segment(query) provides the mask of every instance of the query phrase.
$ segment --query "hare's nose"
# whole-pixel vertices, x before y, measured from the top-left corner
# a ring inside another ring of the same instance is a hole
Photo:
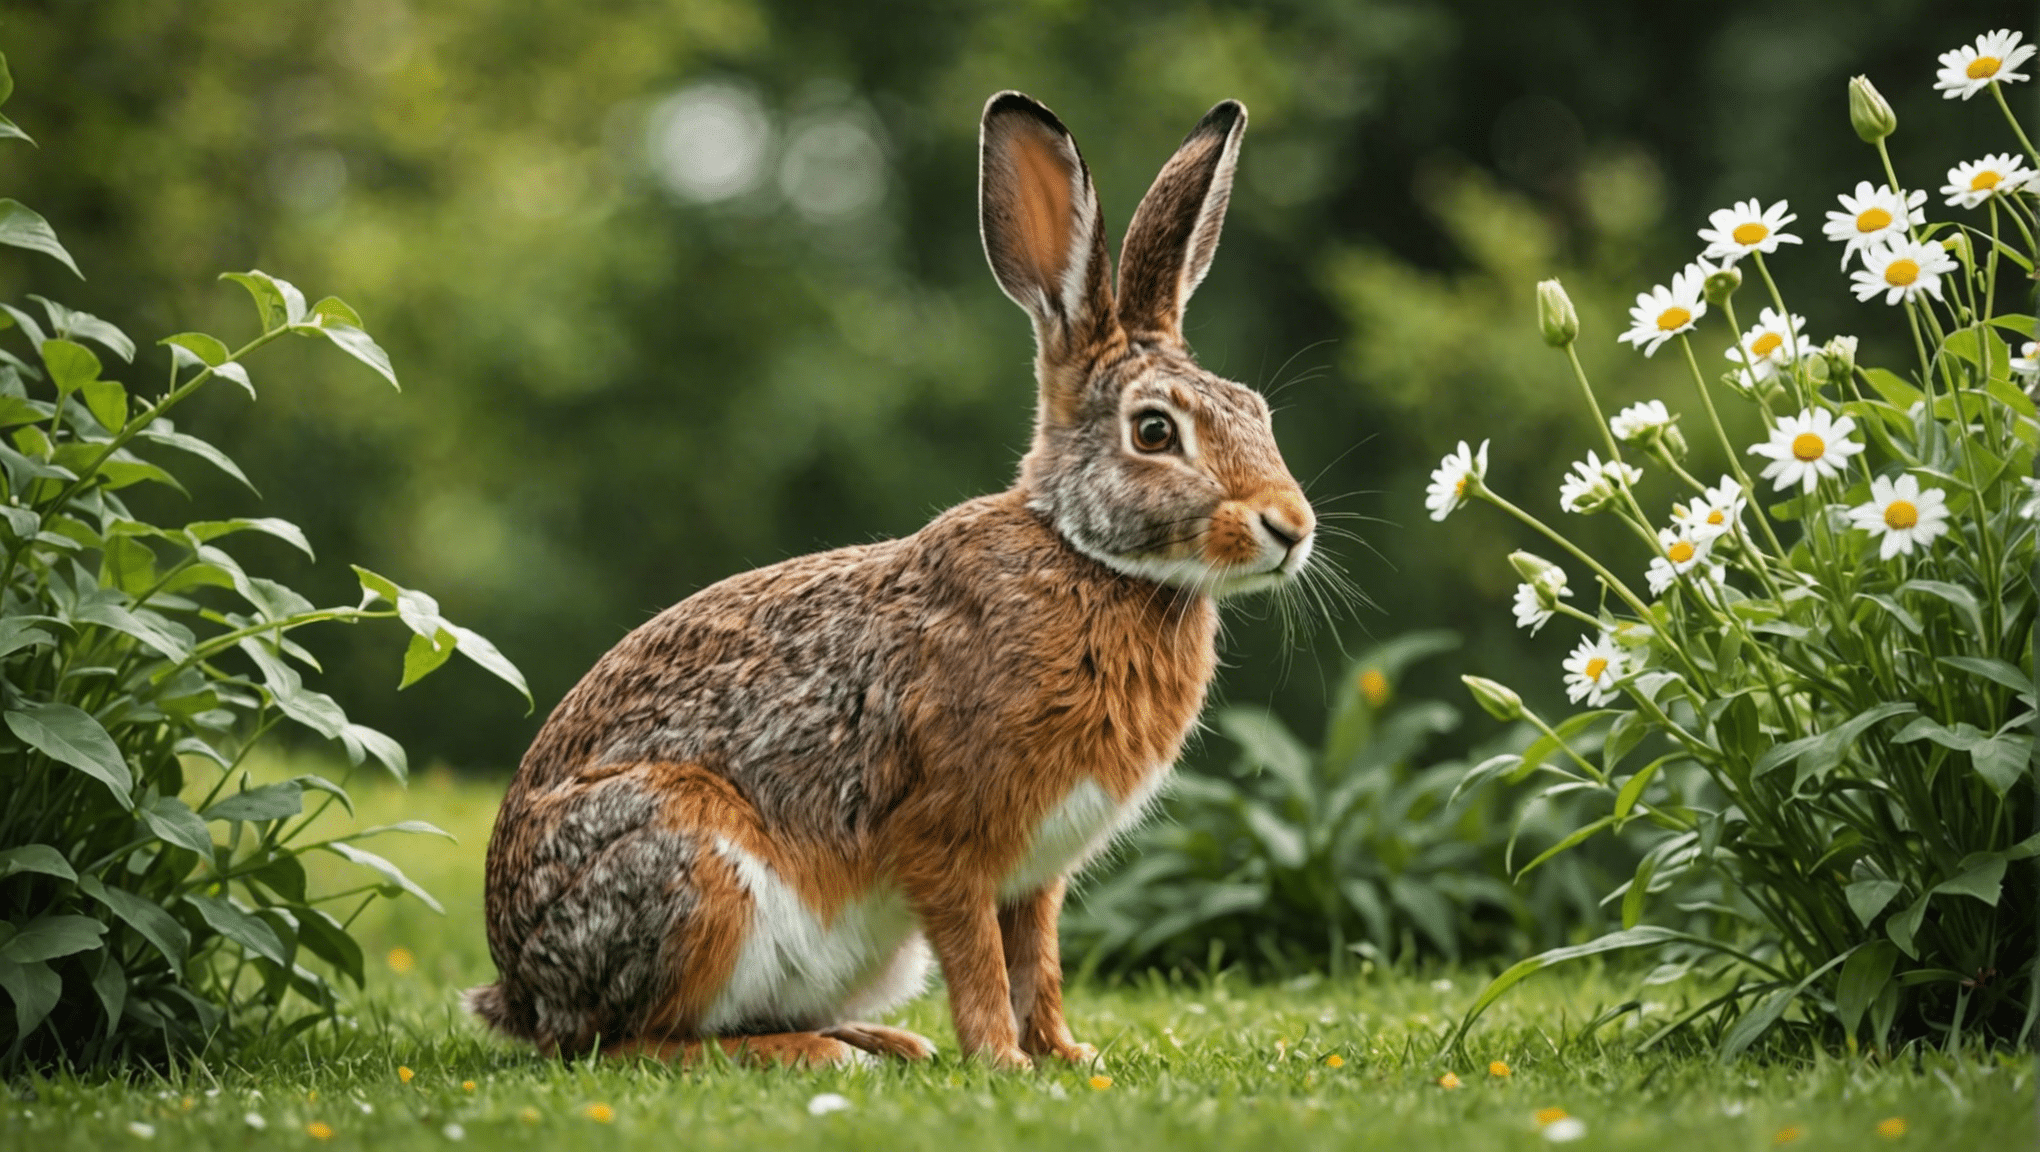
[[[1298,493],[1287,493],[1276,497],[1259,511],[1259,520],[1271,537],[1287,551],[1291,551],[1311,535],[1315,526],[1315,518],[1309,506]]]
[[[1302,538],[1304,533],[1283,523],[1267,512],[1263,512],[1260,517],[1262,525],[1286,551],[1293,548]]]

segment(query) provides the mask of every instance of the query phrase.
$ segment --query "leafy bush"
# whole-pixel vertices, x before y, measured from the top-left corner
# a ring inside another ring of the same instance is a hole
[[[361,604],[320,609],[284,585],[252,574],[226,549],[229,538],[266,534],[310,555],[303,532],[278,518],[240,518],[158,526],[131,510],[126,490],[148,484],[183,490],[165,461],[165,449],[199,459],[247,484],[226,453],[173,425],[167,414],[199,389],[223,379],[255,395],[245,358],[286,335],[325,339],[396,384],[389,362],[348,305],[330,297],[311,305],[288,282],[252,272],[228,275],[255,298],[262,332],[236,350],[201,332],[164,339],[168,365],[162,394],[148,399],[105,377],[97,347],[131,363],[136,347],[114,324],[39,297],[39,314],[0,304],[33,361],[0,348],[0,547],[1,762],[8,766],[0,829],[0,979],[14,1010],[0,1020],[0,1066],[151,1056],[257,1030],[291,1033],[332,1017],[339,1005],[329,972],[362,983],[362,953],[346,927],[367,901],[405,891],[438,906],[391,863],[357,843],[384,832],[437,832],[419,821],[310,841],[308,827],[335,802],[352,811],[345,785],[313,774],[255,786],[242,764],[264,735],[285,722],[338,743],[356,768],[371,760],[401,780],[407,760],[397,741],[349,720],[335,699],[304,686],[302,669],[320,666],[293,634],[310,623],[398,618],[412,631],[401,687],[432,671],[458,650],[524,692],[522,677],[486,640],[441,618],[433,599],[360,568]],[[75,265],[45,219],[13,200],[0,200],[0,240]],[[301,858],[319,850],[365,868],[363,884],[341,892],[311,893]],[[0,138],[27,139],[2,116]],[[13,86],[0,57],[0,102]]]
[[[1567,746],[1553,763],[1504,756],[1472,770],[1468,782],[1541,778],[1549,794],[1591,798],[1599,814],[1570,833],[1561,850],[1634,826],[1657,834],[1619,898],[1624,928],[1586,944],[1537,955],[1506,971],[1476,1001],[1458,1033],[1511,985],[1544,966],[1588,954],[1641,947],[1661,954],[1660,978],[1697,971],[1720,992],[1653,1038],[1699,1026],[1725,1059],[1779,1034],[1886,1049],[1907,1041],[2026,1043],[2040,1014],[2036,934],[2033,631],[2035,545],[2040,483],[2030,478],[2040,429],[2030,391],[2040,373],[2031,315],[1998,310],[2035,267],[2033,149],[1997,89],[2019,37],[2002,32],[1943,58],[1942,85],[1995,96],[2026,156],[1998,155],[1951,171],[1942,195],[1969,217],[1929,223],[1905,194],[1883,144],[1897,120],[1865,78],[1851,82],[1851,121],[1881,159],[1886,187],[1845,194],[1825,230],[1860,262],[1852,285],[1883,340],[1918,357],[1903,373],[1859,364],[1853,336],[1812,347],[1766,265],[1793,216],[1751,200],[1712,215],[1706,252],[1668,285],[1639,296],[1627,340],[1649,353],[1671,345],[1691,371],[1708,431],[1726,449],[1733,473],[1710,487],[1686,472],[1677,418],[1659,402],[1628,408],[1602,427],[1607,460],[1591,454],[1560,487],[1568,512],[1610,514],[1648,547],[1647,600],[1603,562],[1487,487],[1484,456],[1461,444],[1436,473],[1431,499],[1437,519],[1472,499],[1492,504],[1538,530],[1599,579],[1598,605],[1571,603],[1565,569],[1519,554],[1518,618],[1534,625],[1563,614],[1590,629],[1565,665],[1570,697],[1592,709],[1547,730],[1561,737],[1599,721],[1609,724],[1601,755]],[[1580,327],[1556,282],[1540,288],[1540,320],[1548,342],[1563,349],[1598,425],[1601,410],[1571,345]],[[1756,445],[1729,444],[1711,395],[1720,386],[1759,408],[1769,435]],[[1718,384],[1700,370],[1690,336],[1711,308],[1725,317],[1731,372]],[[1635,460],[1652,462],[1683,489],[1665,525],[1644,510]],[[1498,716],[1544,724],[1504,686],[1470,677],[1476,696]],[[1753,268],[1768,306],[1747,331],[1736,320],[1742,267]],[[1739,461],[1750,453],[1771,461],[1755,479]]]
[[[1410,664],[1458,645],[1451,633],[1423,632],[1391,640],[1360,656],[1343,680],[1319,749],[1308,748],[1264,708],[1232,707],[1217,715],[1217,727],[1241,750],[1231,779],[1184,773],[1173,780],[1166,816],[1139,835],[1123,868],[1088,887],[1067,923],[1071,950],[1086,970],[1150,966],[1207,969],[1229,962],[1272,973],[1345,968],[1356,955],[1386,964],[1435,955],[1449,960],[1558,941],[1583,920],[1598,927],[1594,864],[1574,858],[1543,874],[1526,896],[1506,883],[1507,862],[1520,834],[1528,851],[1562,836],[1563,817],[1541,805],[1512,831],[1499,796],[1455,805],[1454,786],[1467,772],[1460,761],[1414,766],[1431,738],[1458,728],[1459,712],[1441,701],[1395,701],[1395,685]],[[1503,734],[1495,745],[1523,749],[1528,730]]]

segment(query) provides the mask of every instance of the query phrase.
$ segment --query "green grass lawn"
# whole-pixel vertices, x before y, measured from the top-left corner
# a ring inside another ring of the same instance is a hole
[[[0,1107],[0,1146],[8,1149],[346,1147],[382,1150],[466,1145],[549,1149],[837,1147],[883,1149],[1152,1149],[1316,1147],[1473,1150],[1541,1147],[1566,1128],[1539,1129],[1537,1112],[1557,1108],[1585,1125],[1575,1147],[1650,1149],[1850,1148],[2008,1149],[2034,1146],[2035,1061],[2029,1056],[1949,1058],[1929,1053],[1899,1069],[1825,1057],[1810,1063],[1721,1066],[1705,1056],[1631,1052],[1641,1031],[1634,1014],[1584,1039],[1580,1027],[1629,988],[1587,967],[1533,979],[1487,1014],[1462,1061],[1433,1064],[1439,1037],[1484,982],[1483,972],[1382,973],[1277,987],[1235,981],[1073,988],[1068,1011],[1075,1030],[1102,1049],[1107,1067],[1005,1075],[959,1063],[939,994],[914,1003],[901,1022],[934,1037],[945,1051],[930,1065],[810,1072],[713,1065],[688,1072],[644,1061],[566,1066],[486,1035],[456,1007],[458,990],[493,977],[481,935],[481,860],[498,788],[428,774],[407,793],[369,789],[360,797],[363,823],[426,818],[458,834],[459,843],[392,836],[374,844],[447,903],[444,919],[412,900],[375,906],[360,921],[373,972],[352,1026],[239,1060],[204,1058],[170,1078],[120,1083],[68,1077],[22,1084]],[[809,1104],[824,1093],[842,1096],[848,1107],[812,1116]],[[1683,999],[1675,987],[1645,1017],[1664,1020]],[[336,860],[327,882],[356,882]],[[1879,1133],[1895,1117],[1903,1134]]]

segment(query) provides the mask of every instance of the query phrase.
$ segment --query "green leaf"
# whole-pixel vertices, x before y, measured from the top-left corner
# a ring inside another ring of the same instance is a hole
[[[303,531],[297,525],[279,518],[264,517],[260,518],[238,518],[227,520],[194,522],[185,526],[184,531],[200,543],[242,531],[256,531],[287,542],[300,551],[309,559],[316,559],[313,549]]]
[[[46,1018],[60,999],[62,987],[61,977],[45,963],[37,962],[24,964],[0,958],[0,988],[4,988],[15,1002],[16,1038],[26,1037]]]
[[[158,344],[181,347],[195,355],[204,365],[216,368],[228,361],[232,353],[225,344],[213,336],[199,332],[185,332],[161,339]]]
[[[1862,924],[1868,927],[1876,917],[1903,888],[1902,882],[1886,879],[1870,879],[1853,882],[1845,887],[1845,895],[1852,910]]]
[[[1967,588],[1941,581],[1914,579],[1900,585],[1898,591],[1903,592],[1912,591],[1926,594],[1940,599],[1957,608],[1968,621],[1973,636],[1984,641],[1990,640],[1983,624],[1981,608],[1974,594]]]
[[[1611,727],[1604,743],[1602,754],[1604,772],[1613,777],[1623,758],[1631,751],[1649,734],[1650,724],[1640,711],[1630,710],[1619,715]]]
[[[489,641],[474,631],[448,622],[444,628],[458,640],[457,650],[464,656],[518,691],[527,700],[527,715],[535,706],[533,696],[521,672]]]
[[[97,356],[83,345],[65,339],[50,339],[42,342],[39,351],[53,383],[62,394],[75,391],[97,380],[102,366]]]
[[[1622,926],[1625,930],[1635,928],[1640,922],[1650,885],[1653,879],[1659,858],[1657,852],[1645,853],[1639,862],[1623,900],[1621,910]]]
[[[305,869],[298,857],[286,850],[279,850],[269,862],[249,874],[250,878],[260,883],[284,899],[293,903],[302,903],[306,898],[307,880]]]
[[[1616,714],[1611,708],[1584,712],[1571,716],[1553,727],[1552,731],[1559,739],[1555,740],[1549,735],[1541,736],[1524,751],[1521,762],[1506,778],[1508,783],[1518,783],[1527,778],[1551,756],[1561,751],[1560,740],[1569,742],[1597,720]]]
[[[152,612],[136,613],[114,602],[99,601],[79,606],[74,615],[75,621],[109,628],[135,638],[173,663],[189,656],[197,639],[184,625],[161,617]]]
[[[14,89],[14,82],[5,60],[4,54],[0,54],[0,104],[4,104],[11,96]]]
[[[275,932],[269,924],[222,898],[188,893],[183,899],[185,903],[194,908],[213,930],[247,950],[283,967],[289,967],[290,960]]]
[[[1964,859],[1961,865],[1962,871],[1955,877],[1936,886],[1933,892],[1971,896],[1993,907],[1998,906],[2002,883],[2007,867],[2007,859],[2003,853],[1975,853]]]
[[[138,810],[139,815],[151,831],[161,839],[196,852],[202,859],[211,860],[215,846],[204,822],[179,797],[162,795],[149,806]]]
[[[86,875],[78,879],[79,890],[100,902],[140,934],[168,961],[174,975],[182,979],[184,961],[190,950],[189,932],[160,905],[122,889],[106,887],[96,876]]]
[[[1900,410],[1908,410],[1913,404],[1924,400],[1924,393],[1894,373],[1884,369],[1866,368],[1861,371],[1865,377],[1884,400]]]
[[[102,955],[93,979],[93,989],[101,1002],[107,1018],[107,1031],[110,1035],[119,1024],[125,1006],[127,985],[126,973],[110,948]]]
[[[1991,657],[1961,656],[1942,656],[1938,662],[1958,668],[2007,687],[2020,694],[2030,696],[2036,692],[2033,680],[2014,665],[2004,660]]]
[[[365,974],[362,950],[359,943],[330,915],[319,909],[300,907],[291,910],[298,920],[300,943],[313,954],[331,964],[336,971],[350,978],[359,989],[365,986]]]
[[[1928,903],[1934,893],[1930,891],[1923,893],[1904,911],[1886,920],[1886,934],[1909,958],[1918,959],[1919,954],[1913,941],[1923,921]]]
[[[1281,869],[1295,869],[1301,867],[1307,858],[1306,838],[1301,831],[1272,812],[1265,806],[1255,801],[1247,800],[1242,802],[1241,815],[1273,864]]]
[[[80,278],[84,278],[71,256],[60,243],[54,231],[43,217],[11,198],[0,199],[0,243],[41,252],[58,260]]]
[[[1582,944],[1552,949],[1518,962],[1507,969],[1488,984],[1476,998],[1445,1047],[1446,1052],[1456,1048],[1477,1018],[1513,986],[1534,973],[1563,962],[1616,950],[1660,945],[1684,938],[1684,934],[1656,926],[1640,926],[1611,933]]]
[[[366,327],[358,313],[338,297],[327,296],[311,306],[311,315],[314,322],[322,324],[340,324],[359,329]]]
[[[132,776],[121,752],[101,724],[89,714],[69,704],[25,701],[19,701],[6,714],[6,723],[15,736],[52,759],[71,766],[103,782],[125,810],[134,808],[129,794],[133,786]]]
[[[265,333],[304,321],[306,311],[302,294],[286,281],[280,280],[258,270],[251,270],[246,273],[223,273],[220,278],[241,284],[254,299]]]
[[[61,335],[75,336],[95,341],[131,364],[136,349],[132,340],[115,325],[89,313],[73,310],[60,303],[39,295],[31,294],[31,298],[42,304],[53,328]]]
[[[175,448],[203,459],[245,486],[259,497],[259,492],[235,462],[219,449],[203,439],[166,428],[160,422],[147,426],[140,434],[141,438]]]
[[[34,619],[17,616],[0,617],[0,657],[28,647],[54,645],[55,639],[41,627],[40,622]]]
[[[1857,593],[1858,598],[1868,600],[1883,608],[1909,632],[1916,637],[1924,634],[1923,626],[1914,614],[1902,606],[1891,595],[1880,593]]]
[[[1860,946],[1834,957],[1806,976],[1792,988],[1779,990],[1757,1007],[1745,1013],[1722,1039],[1718,1053],[1719,1060],[1725,1064],[1731,1062],[1773,1026],[1790,1004],[1823,975],[1859,950]]]
[[[359,765],[367,757],[372,756],[379,762],[401,783],[408,778],[408,762],[404,749],[398,741],[374,729],[350,722],[342,731],[340,736],[352,764]]]
[[[401,387],[387,353],[362,329],[342,323],[325,323],[317,329],[343,351],[368,366],[401,391]]]
[[[0,880],[18,873],[30,872],[39,873],[74,881],[78,878],[71,865],[56,848],[42,844],[28,844],[0,851]]]
[[[433,638],[414,633],[404,655],[402,679],[398,687],[401,691],[426,676],[450,659],[458,643],[451,633],[442,628]]]
[[[396,887],[415,896],[436,912],[444,914],[444,907],[427,892],[412,881],[394,864],[377,854],[343,843],[331,843],[322,846],[327,850],[355,863],[379,872]]]
[[[1666,762],[1680,758],[1684,753],[1672,753],[1652,761],[1624,782],[1619,791],[1612,812],[1616,819],[1625,819],[1640,799],[1643,791]]]
[[[2034,738],[2023,734],[2009,733],[1993,736],[1965,722],[1960,722],[1952,729],[1928,717],[1919,717],[1894,737],[1894,743],[1906,743],[1926,739],[1942,746],[1969,754],[1973,767],[2000,796],[2004,796],[2029,768]]]
[[[47,914],[32,919],[0,946],[0,957],[22,965],[57,958],[99,947],[107,927],[99,921],[88,916]]]
[[[25,131],[4,115],[0,115],[0,139],[19,139],[27,142],[34,146],[35,142]]]
[[[303,811],[302,787],[296,780],[262,785],[225,798],[206,810],[203,817],[208,821],[220,820],[257,822],[292,817]]]
[[[1613,825],[1616,818],[1612,815],[1605,815],[1574,831],[1536,857],[1516,873],[1515,879],[1519,882],[1539,865],[1588,839],[1596,833]]]
[[[1873,941],[1854,951],[1845,963],[1838,979],[1835,1013],[1847,1036],[1853,1037],[1864,1014],[1883,990],[1890,977],[1898,956],[1898,950],[1889,941]]]
[[[129,404],[125,388],[116,381],[97,379],[82,385],[82,391],[88,410],[108,431],[117,432],[125,427],[129,418]]]
[[[1866,710],[1830,730],[1797,740],[1775,745],[1758,758],[1752,769],[1752,776],[1760,777],[1788,761],[1797,759],[1799,766],[1794,786],[1795,790],[1808,779],[1824,775],[1838,765],[1856,739],[1876,723],[1891,717],[1917,711],[1916,705],[1909,702],[1888,702]]]

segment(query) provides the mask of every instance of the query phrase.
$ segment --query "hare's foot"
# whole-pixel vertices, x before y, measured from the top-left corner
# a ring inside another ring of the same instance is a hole
[[[808,1067],[828,1067],[871,1062],[871,1056],[865,1051],[842,1040],[816,1032],[790,1032],[771,1034],[717,1037],[714,1041],[728,1057],[756,1064]],[[702,1059],[704,1040],[680,1041],[623,1041],[604,1049],[604,1054],[614,1056],[644,1055],[693,1067]]]
[[[874,1055],[893,1057],[917,1062],[930,1059],[936,1052],[935,1046],[930,1040],[913,1032],[884,1025],[861,1022],[848,1022],[821,1030],[821,1036],[837,1040]]]
[[[1030,1051],[1036,1056],[1047,1055],[1072,1064],[1089,1064],[1099,1061],[1098,1051],[1092,1044],[1059,1039],[1040,1043],[1031,1047]]]

